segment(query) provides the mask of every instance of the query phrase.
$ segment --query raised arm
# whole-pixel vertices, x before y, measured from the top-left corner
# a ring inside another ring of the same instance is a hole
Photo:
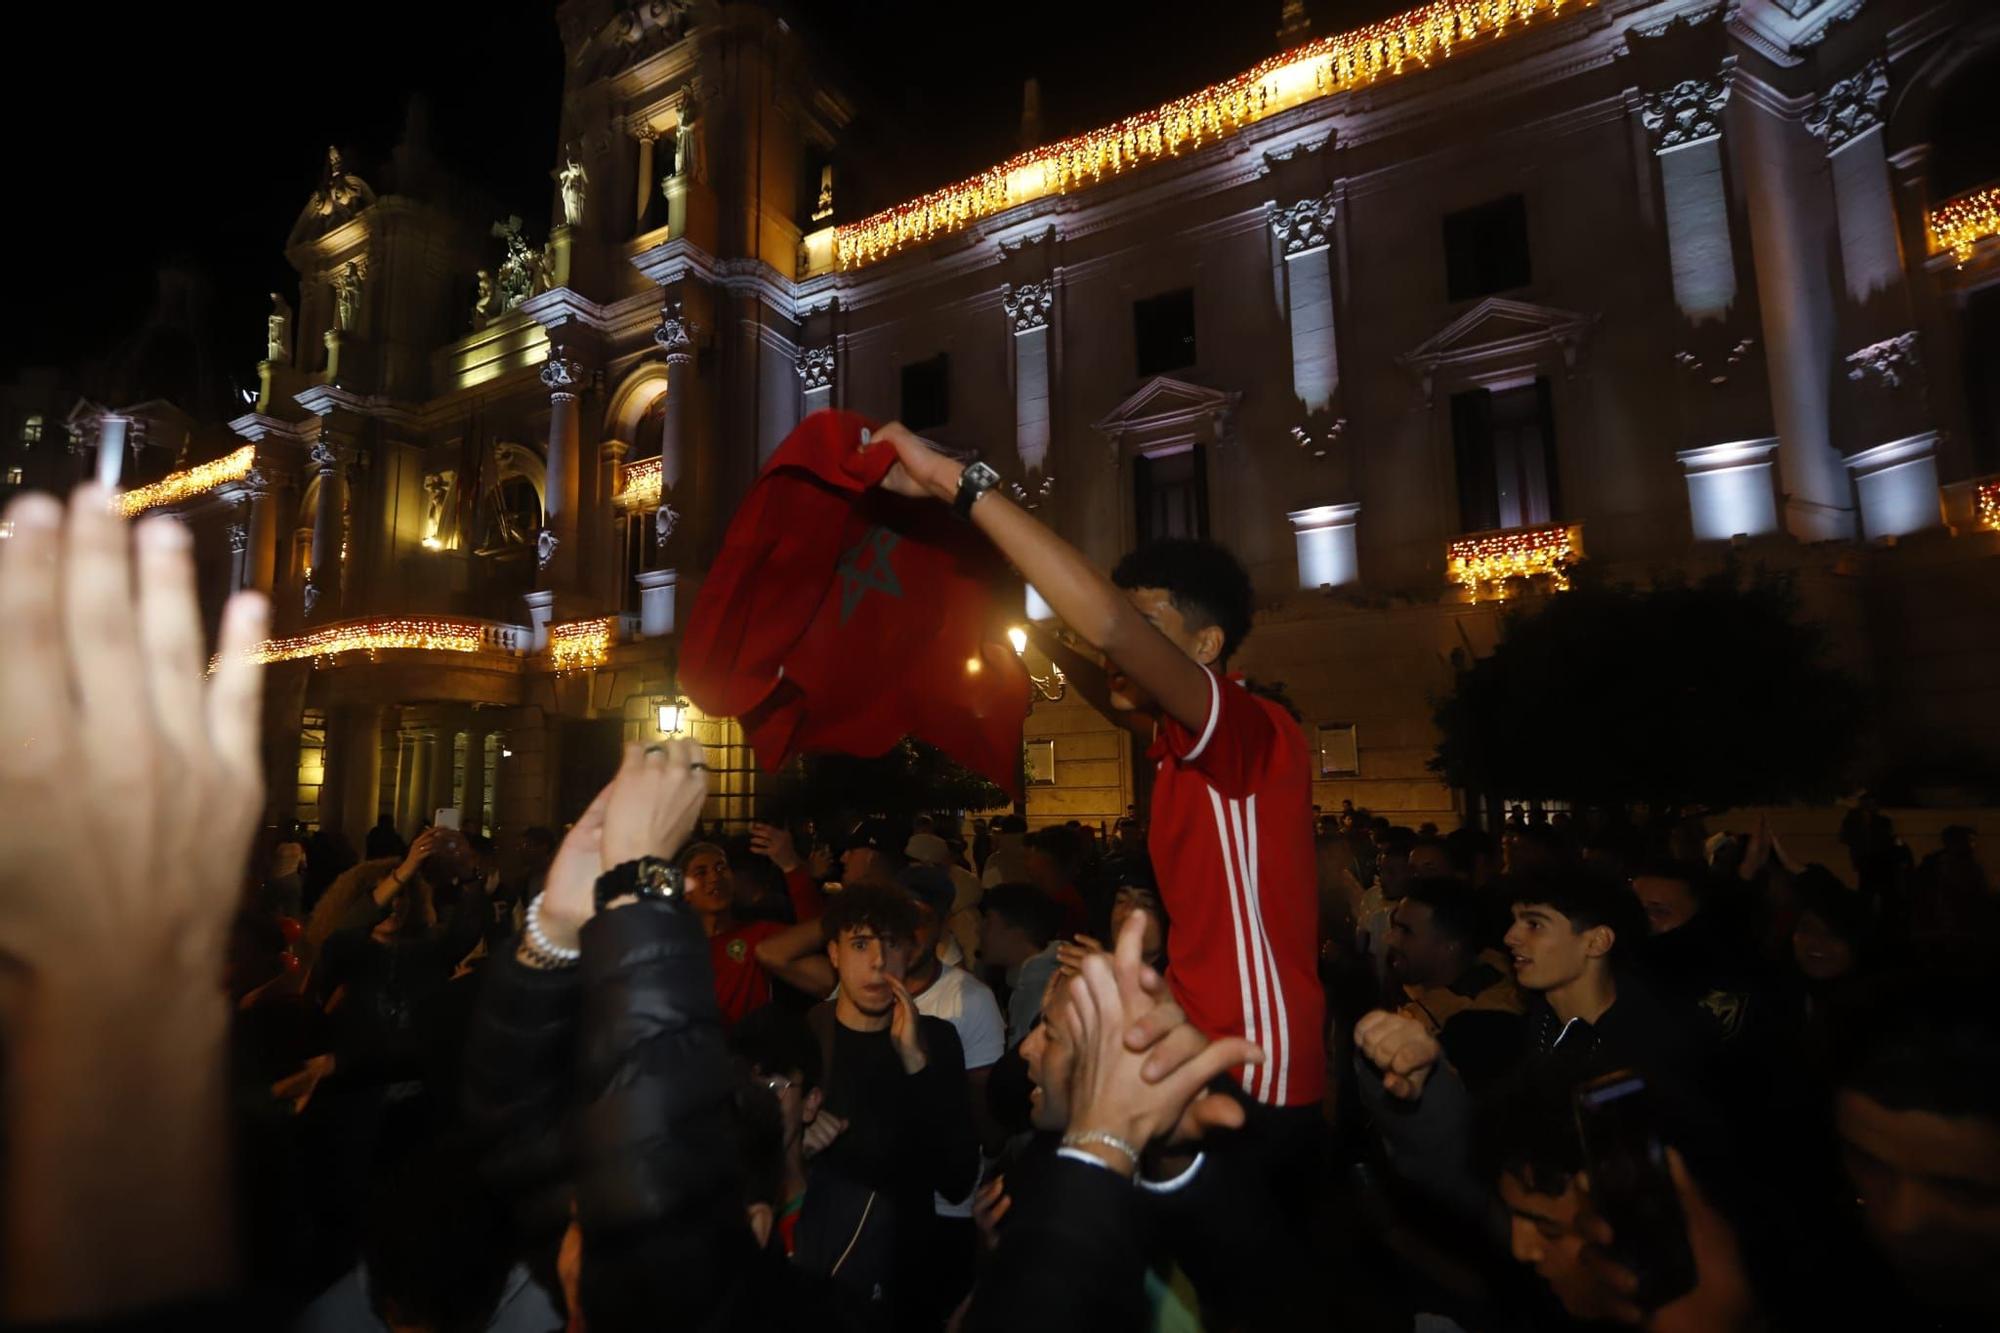
[[[1153,721],[1149,716],[1133,711],[1116,708],[1111,701],[1111,691],[1107,674],[1102,664],[1078,651],[1059,635],[1042,625],[1031,622],[1026,628],[1028,636],[1038,649],[1054,663],[1077,694],[1105,719],[1149,742],[1153,734]]]
[[[757,943],[755,953],[758,963],[775,977],[813,997],[824,997],[832,991],[837,983],[835,971],[825,952],[825,946],[819,923],[816,918],[792,926]]]
[[[1076,549],[995,488],[976,500],[970,517],[1072,630],[1102,652],[1180,724],[1198,733],[1209,718],[1213,689],[1207,672],[1149,622],[1115,584]],[[881,484],[896,494],[953,502],[965,465],[935,450],[899,423],[890,423],[875,433],[876,446],[893,446],[899,461]]]

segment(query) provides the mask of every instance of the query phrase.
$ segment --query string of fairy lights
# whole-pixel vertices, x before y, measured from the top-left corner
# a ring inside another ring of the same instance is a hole
[[[628,508],[645,508],[658,507],[662,494],[662,460],[656,456],[630,464],[625,469],[623,486],[616,498],[617,503]]]
[[[1932,253],[1950,253],[1960,267],[1972,257],[1978,244],[1985,239],[2000,237],[2000,185],[1994,185],[1949,200],[1932,211],[1929,219]]]
[[[1242,74],[1110,125],[1023,153],[973,176],[834,230],[834,256],[842,270],[868,264],[1033,199],[1084,188],[1137,167],[1180,156],[1293,106],[1433,65],[1469,46],[1497,38],[1530,22],[1593,6],[1597,0],[1435,0],[1409,11],[1353,30],[1320,38],[1269,59]]]
[[[344,653],[366,652],[372,662],[379,651],[410,649],[465,653],[478,652],[482,646],[482,627],[479,622],[434,618],[388,618],[341,623],[298,635],[267,640],[248,651],[252,660],[265,664],[310,659],[317,665],[328,664]]]
[[[121,494],[112,503],[119,515],[129,518],[150,509],[179,502],[207,492],[227,483],[243,479],[254,467],[255,445],[247,445],[221,458],[173,473],[157,481]]]
[[[1581,558],[1580,531],[1566,524],[1485,534],[1457,539],[1448,544],[1447,576],[1467,589],[1473,600],[1506,600],[1509,580],[1546,575],[1557,592],[1569,589],[1567,568]]]
[[[551,665],[558,676],[600,665],[608,659],[613,627],[613,618],[606,617],[551,625],[549,631],[549,656]]]
[[[2000,531],[2000,480],[1982,482],[1977,488],[1975,506],[1976,524],[1982,529]]]

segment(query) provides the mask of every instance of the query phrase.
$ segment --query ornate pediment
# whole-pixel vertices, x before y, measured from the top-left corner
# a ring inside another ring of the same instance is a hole
[[[1552,351],[1561,355],[1565,370],[1573,369],[1580,348],[1596,317],[1492,296],[1482,301],[1397,361],[1420,376],[1428,402],[1438,372],[1460,367],[1474,372],[1498,362],[1530,363]]]
[[[1217,438],[1227,433],[1230,416],[1241,397],[1241,393],[1214,389],[1160,374],[1147,382],[1093,426],[1116,446],[1121,439],[1129,437],[1151,441],[1181,438]]]

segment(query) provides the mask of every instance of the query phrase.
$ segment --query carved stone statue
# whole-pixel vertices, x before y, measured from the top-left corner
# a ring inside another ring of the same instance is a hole
[[[478,285],[473,312],[472,324],[474,329],[482,328],[490,315],[495,295],[495,289],[491,271],[482,269],[477,272],[477,281]]]
[[[588,181],[586,170],[582,164],[570,159],[558,173],[558,179],[564,211],[565,225],[574,228],[580,226],[583,222]]]
[[[657,509],[655,515],[655,526],[657,543],[663,547],[671,537],[677,526],[679,518],[677,511],[667,504],[663,503]]]
[[[833,168],[830,163],[822,167],[817,203],[811,217],[814,222],[824,221],[831,217],[833,212]]]
[[[274,307],[267,317],[267,345],[266,360],[273,362],[287,362],[291,357],[291,328],[293,317],[293,310],[282,294],[274,292],[270,294]]]
[[[518,216],[510,216],[503,222],[494,224],[491,235],[504,241],[506,253],[498,274],[498,285],[502,311],[512,310],[546,287],[548,266],[545,256],[529,244],[522,233],[522,222]]]
[[[447,533],[450,503],[454,488],[455,474],[450,471],[426,474],[423,484],[426,495],[426,511],[424,535],[424,544],[434,548],[442,544]]]
[[[554,561],[560,540],[552,530],[544,529],[538,535],[536,541],[537,563],[538,568],[545,569]]]
[[[338,271],[332,280],[335,302],[335,328],[342,332],[354,332],[358,327],[363,275],[360,264],[351,260]]]
[[[705,129],[700,120],[696,104],[690,99],[683,102],[680,119],[675,132],[675,177],[691,182],[705,182]]]

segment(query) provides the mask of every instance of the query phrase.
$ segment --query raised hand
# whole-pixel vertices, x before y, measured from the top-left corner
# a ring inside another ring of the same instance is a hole
[[[641,857],[670,858],[678,852],[698,821],[706,795],[705,749],[698,741],[680,740],[649,746],[627,744],[622,765],[611,785],[604,812],[600,862],[605,870]]]
[[[880,484],[883,489],[905,496],[949,501],[954,499],[965,464],[943,453],[898,422],[891,422],[875,430],[865,448],[891,447],[899,459]]]
[[[1071,1128],[1064,1138],[1124,1174],[1137,1170],[1137,1161],[1092,1135],[1107,1136],[1137,1151],[1175,1131],[1211,1079],[1235,1066],[1263,1063],[1263,1051],[1240,1037],[1211,1042],[1190,1028],[1174,1027],[1161,1041],[1172,1040],[1187,1056],[1152,1082],[1143,1075],[1150,1053],[1130,1050],[1126,1040],[1134,1020],[1155,1010],[1161,1001],[1142,984],[1145,913],[1133,912],[1122,928],[1113,954],[1093,954],[1083,960],[1081,974],[1070,982],[1072,1002],[1062,1016],[1077,1051],[1070,1090]],[[1216,1103],[1214,1123],[1240,1122],[1240,1107],[1232,1115],[1221,1108],[1226,1099],[1204,1099]]]
[[[808,1159],[813,1158],[830,1146],[848,1127],[848,1120],[822,1109],[804,1129],[803,1138],[803,1154]]]
[[[914,1074],[923,1070],[928,1062],[920,1040],[919,1015],[912,998],[902,981],[895,976],[886,976],[891,989],[893,1009],[890,1026],[892,1041],[906,1073]]]
[[[1103,944],[1091,936],[1080,934],[1072,940],[1060,940],[1056,942],[1058,971],[1061,975],[1073,977],[1079,973],[1083,959],[1093,953],[1106,953]]]
[[[1652,1333],[1740,1333],[1761,1326],[1756,1302],[1733,1226],[1713,1207],[1689,1175],[1677,1149],[1667,1149],[1669,1171],[1686,1220],[1688,1240],[1696,1268],[1696,1285],[1690,1292],[1648,1313],[1631,1300],[1639,1285],[1636,1276],[1605,1253],[1614,1239],[1609,1223],[1592,1211],[1581,1218],[1579,1229],[1592,1246],[1584,1252],[1587,1266],[1615,1295],[1614,1318],[1623,1323],[1642,1326]]]
[[[1385,1091],[1406,1101],[1420,1099],[1425,1083],[1443,1056],[1439,1043],[1417,1020],[1386,1010],[1377,1010],[1365,1015],[1357,1024],[1354,1036],[1356,1047],[1381,1072]]]
[[[595,881],[603,870],[602,844],[604,813],[614,784],[606,784],[565,837],[547,871],[537,913],[541,925],[550,942],[562,948],[576,949],[579,930],[594,912]]]
[[[769,858],[780,872],[788,874],[804,864],[797,852],[791,832],[779,826],[753,822],[750,827],[752,853]]]
[[[972,1203],[973,1217],[982,1248],[990,1253],[999,1243],[998,1226],[1011,1209],[1011,1196],[1007,1195],[1005,1176],[994,1176],[976,1190]]]

